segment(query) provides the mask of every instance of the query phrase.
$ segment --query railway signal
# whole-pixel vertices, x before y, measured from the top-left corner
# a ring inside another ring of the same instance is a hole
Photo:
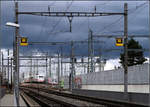
[[[21,37],[21,41],[20,45],[23,46],[27,46],[28,45],[28,41],[27,37]]]
[[[121,38],[116,38],[116,46],[123,46],[123,39]]]

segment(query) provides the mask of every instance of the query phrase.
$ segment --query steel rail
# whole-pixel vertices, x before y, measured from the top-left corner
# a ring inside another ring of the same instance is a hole
[[[20,94],[23,99],[27,105],[27,106],[32,107],[40,107],[40,105],[32,99],[26,94],[25,94],[22,90]]]
[[[32,90],[32,92],[28,90],[23,90],[25,89],[21,90],[25,93],[36,102],[40,105],[40,106],[45,107],[51,106],[55,104],[56,105],[57,104],[58,107],[60,105],[55,102],[53,101],[50,101],[49,98],[48,100],[46,96],[40,95],[38,92],[38,94]]]

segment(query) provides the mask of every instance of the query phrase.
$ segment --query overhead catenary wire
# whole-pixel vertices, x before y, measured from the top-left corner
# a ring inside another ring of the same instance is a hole
[[[44,27],[47,21],[47,17],[45,16],[44,22],[42,23],[41,30],[39,34],[40,35],[44,34],[43,33]],[[52,2],[49,6],[48,4],[48,8],[49,8],[57,2],[56,1]],[[49,11],[50,11],[50,10],[49,9]]]
[[[105,30],[107,30],[109,28],[109,31],[111,33],[115,31],[110,31],[110,29],[112,27],[112,25],[118,24],[121,23],[121,19],[125,18],[122,16],[118,19],[111,23],[111,24],[109,24],[103,27],[104,28],[98,31],[99,34],[101,32],[101,33],[104,33]],[[140,8],[145,8],[144,6],[147,4],[148,1],[141,4],[140,5],[136,6],[136,8],[135,9],[128,9],[129,10],[129,14],[130,16],[133,15],[136,11],[139,10]],[[139,15],[139,14],[136,14],[136,15]],[[132,19],[135,18],[135,16]],[[131,20],[128,20],[131,21]],[[117,32],[119,32],[117,31]],[[131,19],[131,18],[130,18]],[[122,32],[122,31],[121,31]]]
[[[137,4],[135,9],[128,9],[129,15],[135,12],[139,9],[143,7],[148,4],[148,1],[147,1],[137,6]]]
[[[124,16],[120,16],[118,19],[111,23],[105,26],[100,30],[96,33],[100,33],[101,32],[102,33],[103,32],[108,28],[115,24],[119,23]]]
[[[62,18],[60,18],[55,25],[54,25],[49,33],[51,36],[51,32],[52,34],[53,32],[59,23],[61,22]],[[71,2],[67,7],[65,11],[66,12],[67,12],[73,3],[73,0]]]

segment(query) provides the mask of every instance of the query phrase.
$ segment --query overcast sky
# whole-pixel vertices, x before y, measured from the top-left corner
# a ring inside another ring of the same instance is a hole
[[[124,27],[123,28],[124,22],[124,18],[121,16],[104,16],[91,18],[85,17],[74,17],[72,25],[72,32],[69,32],[69,20],[65,17],[51,17],[41,16],[23,15],[19,15],[20,32],[19,32],[21,36],[25,36],[28,37],[29,41],[42,41],[47,42],[60,41],[83,40],[87,40],[88,36],[88,28],[92,29],[94,34],[113,34],[119,35],[117,34],[123,35]],[[124,2],[122,1],[96,1],[74,1],[70,2],[60,1],[28,1],[24,2],[19,2],[19,11],[44,11],[42,12],[48,11],[48,4],[51,8],[51,11],[79,11],[83,11],[94,12],[94,6],[96,6],[97,12],[124,12]],[[128,34],[139,34],[149,35],[149,26],[148,22],[149,18],[148,3],[147,1],[129,1],[128,4],[129,17],[128,18]],[[1,11],[2,21],[1,25],[2,29],[1,42],[1,48],[12,48],[13,39],[14,33],[14,28],[9,27],[5,26],[5,22],[14,22],[15,19],[14,14],[14,2],[8,1],[2,1],[1,6]],[[42,51],[56,52],[59,46],[37,46],[33,45],[35,46],[21,47],[20,51],[23,53],[27,52],[30,53],[30,51],[35,49],[44,52]],[[94,49],[101,49],[102,50],[108,48],[119,48],[115,46],[115,39],[102,39],[94,38],[97,40],[105,41],[105,43],[96,44]],[[86,54],[87,52],[87,45],[82,45],[76,44],[75,50],[79,55],[79,53]],[[140,38],[139,41],[143,48],[148,48],[149,44],[148,38]],[[66,54],[69,52],[70,47],[65,45],[63,49]],[[117,56],[121,53],[112,52],[110,55]],[[106,57],[110,57],[109,53],[105,54],[102,54]]]

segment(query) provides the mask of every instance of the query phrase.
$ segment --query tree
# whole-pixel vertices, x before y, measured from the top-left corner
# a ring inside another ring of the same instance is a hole
[[[143,55],[143,51],[128,51],[128,66],[138,65],[139,64],[143,64],[146,60],[144,56]],[[129,40],[128,43],[128,49],[142,49],[142,47],[139,43],[137,40],[136,42],[133,38]],[[124,68],[125,63],[124,65],[124,58],[125,54],[123,53],[121,54],[120,55],[120,62]]]

